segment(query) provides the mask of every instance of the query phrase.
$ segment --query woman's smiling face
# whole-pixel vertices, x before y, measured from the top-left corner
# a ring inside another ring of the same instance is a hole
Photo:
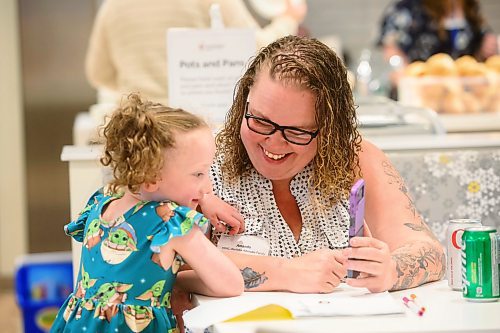
[[[248,113],[257,117],[269,120],[282,126],[291,126],[307,131],[314,132],[318,129],[315,120],[315,95],[310,91],[293,84],[276,81],[271,78],[267,70],[263,70],[257,75],[248,97]],[[259,173],[271,180],[290,180],[304,168],[314,157],[317,151],[317,139],[315,138],[307,145],[296,145],[285,140],[281,131],[277,130],[272,135],[264,135],[254,132],[248,126],[244,116],[240,128],[241,138],[252,164]]]

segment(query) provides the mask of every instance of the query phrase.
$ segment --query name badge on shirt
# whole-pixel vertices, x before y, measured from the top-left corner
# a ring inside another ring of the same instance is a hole
[[[266,239],[258,236],[252,235],[221,235],[217,245],[218,248],[222,250],[227,250],[241,252],[248,254],[255,255],[260,255],[265,256],[269,255],[270,247],[269,241]]]

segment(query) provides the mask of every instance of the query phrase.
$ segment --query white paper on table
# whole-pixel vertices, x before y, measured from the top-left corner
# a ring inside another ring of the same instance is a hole
[[[269,298],[241,299],[242,295],[237,297],[225,298],[207,302],[196,307],[183,314],[184,325],[193,331],[197,332],[215,324],[228,320],[242,314],[269,304]]]
[[[402,305],[395,300],[388,292],[378,293],[371,293],[363,291],[358,294],[352,294],[347,296],[341,295],[329,295],[329,297],[321,297],[301,300],[294,306],[290,305],[288,308],[292,313],[296,317],[325,316],[346,316],[369,315],[378,315],[404,313],[404,309]]]
[[[305,317],[338,316],[377,315],[393,314],[405,312],[403,305],[395,300],[388,292],[378,293],[370,293],[366,288],[355,288],[343,284],[331,294],[300,294],[280,292],[247,292],[240,296],[220,299],[201,297],[200,305],[185,313],[183,317],[186,327],[195,330],[203,329],[217,323],[222,322],[263,306],[274,304],[279,305],[289,310],[295,318]]]

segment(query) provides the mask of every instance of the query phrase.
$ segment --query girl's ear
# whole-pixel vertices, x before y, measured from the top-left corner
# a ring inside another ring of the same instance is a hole
[[[145,183],[142,185],[142,189],[147,192],[156,192],[159,188],[159,182],[157,181],[155,182],[149,183]]]

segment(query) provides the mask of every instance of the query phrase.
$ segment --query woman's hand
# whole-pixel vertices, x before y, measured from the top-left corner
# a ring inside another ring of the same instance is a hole
[[[396,264],[393,259],[388,245],[386,243],[371,237],[355,237],[350,240],[350,248],[344,250],[344,255],[348,257],[347,264],[347,269],[359,271],[360,275],[356,278],[349,278],[345,280],[347,284],[354,287],[365,287],[371,292],[380,292],[388,290],[396,283],[397,277]]]
[[[216,231],[223,232],[227,232],[231,235],[244,232],[244,221],[243,216],[239,213],[237,209],[228,204],[218,197],[211,193],[207,193],[199,203],[202,212],[205,217],[209,219]]]
[[[286,289],[292,292],[303,293],[330,293],[338,286],[347,273],[346,262],[347,258],[343,255],[341,250],[320,249],[306,254],[302,256],[287,260],[283,272],[285,281]]]
[[[484,35],[483,39],[479,53],[480,53],[480,55],[484,60],[498,52],[497,40],[496,35],[491,33],[488,33]]]

